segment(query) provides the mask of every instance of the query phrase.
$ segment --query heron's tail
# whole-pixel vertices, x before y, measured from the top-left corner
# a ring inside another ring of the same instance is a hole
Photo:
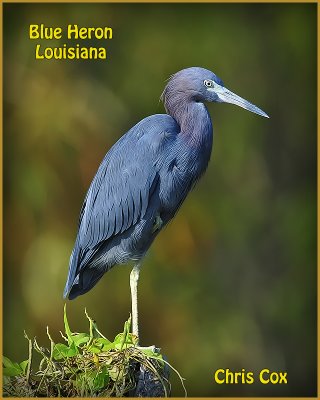
[[[91,263],[91,260],[97,251],[98,247],[95,249],[83,254],[77,240],[74,248],[70,257],[68,278],[65,287],[63,297],[71,300],[89,291],[101,278],[110,267],[106,268],[103,257],[97,262]]]
[[[78,240],[76,240],[75,246],[71,254],[69,264],[69,270],[66,284],[64,290],[63,297],[65,298],[69,298],[70,300],[69,294],[74,284],[77,284],[78,276],[78,271],[79,251]]]

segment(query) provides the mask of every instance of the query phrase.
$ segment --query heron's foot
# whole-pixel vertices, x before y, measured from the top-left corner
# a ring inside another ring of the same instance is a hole
[[[155,353],[160,353],[160,348],[158,348],[154,345],[150,345],[152,346],[137,346],[137,349],[144,351],[146,350],[150,350]]]

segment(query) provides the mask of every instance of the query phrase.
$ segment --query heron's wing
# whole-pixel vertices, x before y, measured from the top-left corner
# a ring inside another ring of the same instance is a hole
[[[136,224],[145,214],[149,203],[149,199],[157,186],[158,180],[157,166],[163,145],[169,138],[168,132],[172,127],[171,117],[164,115],[166,124],[160,124],[151,117],[146,118],[135,126],[114,145],[109,151],[102,162],[95,176],[87,193],[80,215],[78,235],[74,249],[70,259],[69,274],[65,291],[65,295],[68,293],[77,275],[95,253],[101,244],[113,236],[123,232]]]
[[[123,232],[136,223],[139,218],[143,217],[147,209],[150,192],[156,177],[156,169],[149,169],[150,163],[150,156],[141,151],[141,160],[136,160],[132,155],[133,148],[128,146],[121,146],[104,160],[99,169],[97,174],[94,179],[86,197],[81,216],[79,231],[79,235],[81,239],[81,247],[91,249],[101,242],[106,240],[115,235]]]

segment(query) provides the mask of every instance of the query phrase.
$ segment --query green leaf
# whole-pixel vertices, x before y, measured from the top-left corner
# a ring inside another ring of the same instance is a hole
[[[57,360],[59,360],[61,359],[75,356],[78,352],[76,345],[73,343],[69,346],[59,343],[55,345],[53,351],[53,358]]]
[[[129,338],[131,326],[131,315],[130,315],[128,320],[124,323],[124,327],[123,332],[121,336],[122,337],[120,345],[120,350],[122,350],[123,346],[125,346],[127,344],[133,344],[132,342],[132,338]],[[127,348],[128,346],[124,347]]]
[[[4,356],[3,357],[3,366],[6,367],[11,367],[13,364],[13,362],[8,358]]]
[[[64,344],[59,343],[55,345],[53,351],[53,358],[57,360],[65,358],[67,353],[68,353],[69,348],[68,346]]]
[[[20,375],[24,372],[23,371],[19,365],[20,364],[14,363],[10,366],[3,368],[3,375],[5,376],[12,377]]]
[[[99,348],[100,348],[101,352],[105,352],[107,351],[115,348],[114,343],[111,342],[107,339],[103,338],[99,338],[94,340],[94,345]]]
[[[66,356],[70,357],[75,356],[77,353],[78,355],[78,351],[77,347],[74,342],[69,346],[69,348],[68,355]]]
[[[101,371],[86,371],[81,373],[77,375],[76,379],[75,384],[78,388],[82,388],[85,387],[92,391],[97,391],[102,389],[108,384],[109,380],[109,375],[108,371],[106,367],[102,367]]]
[[[73,334],[72,337],[74,343],[77,347],[81,346],[81,345],[86,343],[90,340],[90,336],[88,334],[84,333],[81,333],[77,334]]]
[[[114,343],[109,342],[111,343],[104,345],[103,346],[101,350],[103,352],[107,352],[107,351],[115,349],[115,347]]]
[[[94,379],[93,384],[94,389],[98,390],[103,388],[104,386],[104,376],[102,374],[98,374]]]
[[[98,354],[96,353],[101,353],[102,349],[101,351],[101,348],[94,345],[91,345],[87,350],[93,353]]]
[[[73,341],[72,332],[71,332],[67,318],[66,307],[66,303],[64,306],[64,320],[65,332],[67,336],[69,345],[74,342]]]
[[[19,365],[23,372],[24,373],[25,373],[29,363],[29,360],[24,360],[26,361],[22,361]]]
[[[106,367],[103,367],[102,369],[93,380],[93,386],[95,390],[99,390],[102,389],[108,384],[109,380],[109,375],[108,371]]]
[[[19,364],[10,360],[10,359],[4,356],[3,357],[3,366],[6,367],[10,368],[11,367],[19,368]]]
[[[3,371],[3,375],[6,376],[16,376],[21,374],[24,372],[23,370],[18,363],[14,362],[13,362],[8,358],[4,356],[3,357],[3,367],[4,365]]]
[[[108,339],[102,338],[98,338],[94,340],[94,343],[99,346],[100,345],[102,346],[111,344],[111,343]]]
[[[104,338],[97,338],[93,340],[92,344],[88,347],[88,351],[92,352],[93,353],[98,353],[105,352],[109,350],[114,349],[115,347],[114,343],[110,342],[108,339]]]
[[[123,348],[127,349],[125,348],[133,347],[136,343],[133,339],[132,335],[131,334],[119,333],[115,338],[113,343],[115,349],[122,350]]]

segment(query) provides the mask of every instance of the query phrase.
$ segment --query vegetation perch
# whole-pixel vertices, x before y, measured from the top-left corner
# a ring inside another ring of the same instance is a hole
[[[125,322],[123,332],[119,333],[113,341],[109,341],[99,330],[93,319],[86,314],[89,321],[89,333],[75,333],[70,330],[65,307],[64,312],[64,319],[65,333],[60,332],[65,343],[55,343],[52,338],[47,327],[47,334],[50,344],[50,348],[41,347],[35,338],[31,341],[25,332],[29,345],[29,355],[28,359],[19,363],[14,362],[3,356],[3,397],[154,397],[170,397],[171,387],[169,380],[169,370],[171,369],[178,374],[186,396],[186,391],[181,376],[164,358],[159,349],[153,346],[147,347],[139,347],[137,339],[130,331],[131,327],[131,317]],[[37,368],[33,367],[37,364]]]

